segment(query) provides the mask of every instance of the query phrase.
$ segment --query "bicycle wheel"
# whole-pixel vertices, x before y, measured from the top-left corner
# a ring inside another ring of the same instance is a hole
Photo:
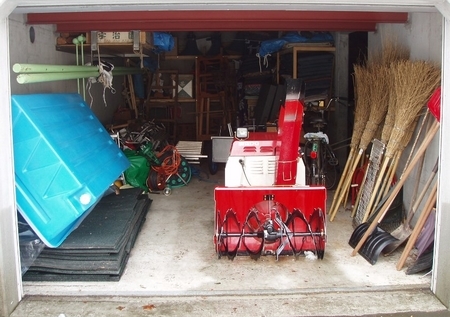
[[[338,169],[336,165],[331,165],[327,163],[326,162],[324,170],[325,182],[325,187],[330,190],[330,189],[334,189],[337,183],[338,173]]]
[[[337,183],[338,179],[338,161],[330,146],[327,143],[325,146],[325,157],[323,167],[323,171],[325,178],[325,187],[328,189],[334,189]]]
[[[316,164],[314,162],[312,165],[311,171],[312,169],[311,181],[311,185],[322,185],[321,180],[321,175],[319,174],[319,170]]]

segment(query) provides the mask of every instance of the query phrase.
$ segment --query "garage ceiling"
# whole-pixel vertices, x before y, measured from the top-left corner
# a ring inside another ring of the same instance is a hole
[[[32,25],[41,24],[55,24],[57,32],[86,32],[94,30],[105,31],[127,31],[131,30],[152,31],[234,31],[243,30],[288,31],[292,30],[315,31],[375,31],[378,23],[407,23],[409,14],[405,12],[368,12],[346,11],[303,11],[263,10],[259,11],[241,10],[214,10],[208,11],[192,10],[190,11],[131,11],[121,12],[117,11],[99,12],[29,13],[27,17],[27,22]]]

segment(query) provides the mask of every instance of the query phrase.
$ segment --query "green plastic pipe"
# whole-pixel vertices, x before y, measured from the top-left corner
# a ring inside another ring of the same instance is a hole
[[[65,80],[84,78],[93,77],[97,77],[100,73],[96,70],[89,72],[77,72],[55,73],[44,73],[22,74],[17,75],[17,82],[20,84],[34,83],[54,81]]]
[[[76,72],[54,73],[39,73],[21,74],[17,75],[17,82],[20,84],[36,83],[43,82],[55,81],[75,79],[83,78],[96,77],[100,76],[98,70],[92,70],[88,72]],[[130,71],[117,71],[113,70],[113,76],[120,76],[130,74]]]
[[[13,65],[13,72],[22,74],[37,73],[54,73],[77,72],[84,72],[98,70],[97,66],[91,66],[59,65],[50,65],[28,64],[23,64],[17,63]],[[115,67],[113,70],[113,74],[117,72],[124,71],[128,71],[131,73],[138,73],[142,70],[138,68],[128,67]]]

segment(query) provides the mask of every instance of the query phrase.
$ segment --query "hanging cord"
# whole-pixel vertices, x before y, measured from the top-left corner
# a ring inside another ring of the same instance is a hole
[[[268,57],[272,55],[270,54],[266,54],[263,58],[263,67],[264,65],[266,69],[267,67],[268,69],[269,65]],[[258,57],[259,63],[260,73],[262,73],[261,61],[261,57],[259,53],[256,53],[257,59]]]
[[[247,176],[245,169],[245,164],[243,159],[241,159],[239,160],[239,164],[240,164],[244,175],[247,182],[250,187],[251,185]]]
[[[111,93],[115,95],[116,91],[112,86],[113,80],[113,76],[112,71],[114,68],[113,64],[101,61],[100,52],[100,46],[98,46],[98,64],[97,66],[99,70],[99,75],[97,78],[93,77],[90,77],[87,83],[90,99],[91,97],[90,106],[92,109],[93,98],[90,90],[93,82],[94,83],[98,82],[103,84],[103,100],[106,108],[107,105],[106,96],[106,88],[110,89]]]

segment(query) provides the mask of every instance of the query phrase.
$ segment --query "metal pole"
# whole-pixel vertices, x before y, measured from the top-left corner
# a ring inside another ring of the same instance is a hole
[[[99,77],[99,73],[96,69],[95,71],[85,72],[77,72],[55,73],[44,73],[22,74],[17,75],[17,82],[21,84],[35,83],[53,81],[65,80],[86,78],[93,77]],[[131,73],[129,72],[118,71],[120,72],[114,72],[113,75],[117,76],[121,76],[126,75]]]
[[[63,65],[27,64],[17,63],[13,65],[13,71],[16,73],[26,74],[33,73],[56,73],[79,72],[86,72],[98,70],[98,66],[85,66]],[[122,72],[137,73],[141,72],[141,69],[133,67],[115,67],[113,70],[113,74],[117,72]]]

